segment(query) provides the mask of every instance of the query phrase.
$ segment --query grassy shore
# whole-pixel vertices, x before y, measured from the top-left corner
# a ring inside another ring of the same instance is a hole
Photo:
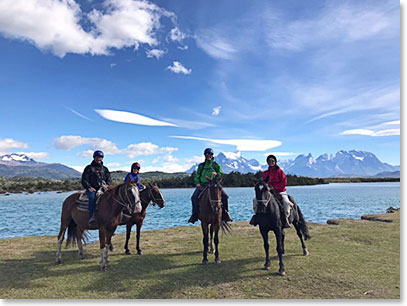
[[[100,272],[98,263],[100,254],[97,242],[86,245],[87,259],[79,260],[76,248],[63,249],[61,265],[55,265],[56,237],[49,236],[17,238],[0,240],[0,299],[103,299],[134,298],[153,299],[180,298],[207,299],[216,298],[241,299],[332,299],[336,298],[355,299],[400,299],[400,213],[396,212],[372,219],[389,219],[394,222],[359,220],[339,220],[338,225],[309,224],[312,239],[306,242],[311,256],[302,257],[302,248],[293,228],[286,231],[286,252],[284,258],[287,275],[283,277],[277,275],[278,263],[276,256],[274,235],[270,235],[270,248],[272,257],[272,265],[269,271],[262,270],[264,259],[263,243],[257,227],[252,227],[246,222],[232,222],[232,234],[220,236],[220,265],[214,265],[212,253],[208,259],[212,262],[207,266],[201,265],[202,255],[202,234],[199,226],[182,227],[142,232],[141,247],[145,255],[123,255],[124,234],[118,234],[112,239],[116,249],[109,256],[111,263],[107,272]],[[135,251],[135,237],[131,238],[131,249]]]

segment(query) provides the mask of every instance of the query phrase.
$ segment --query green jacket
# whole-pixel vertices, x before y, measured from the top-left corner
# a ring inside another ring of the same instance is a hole
[[[199,165],[197,169],[196,175],[194,179],[194,183],[196,184],[200,183],[202,185],[206,184],[208,181],[206,177],[207,176],[212,179],[212,172],[214,172],[215,171],[218,175],[219,178],[223,173],[222,169],[221,169],[220,165],[213,160],[210,161],[206,161],[200,164]]]

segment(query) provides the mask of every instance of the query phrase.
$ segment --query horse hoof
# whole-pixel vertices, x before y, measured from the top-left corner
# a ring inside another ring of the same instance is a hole
[[[131,255],[131,252],[128,250],[126,250],[125,253],[127,255]]]
[[[54,263],[57,265],[62,264],[62,260],[58,260]]]
[[[143,253],[140,249],[140,251],[137,251],[137,255],[143,255]]]
[[[219,259],[215,259],[214,262],[216,264],[220,264],[221,262],[221,260]]]
[[[112,244],[111,246],[110,244],[109,249],[112,253],[114,249]]]
[[[208,265],[208,260],[203,260],[202,263],[204,265]]]
[[[303,256],[308,256],[309,254],[308,250],[306,249],[304,249],[303,252]]]
[[[279,275],[281,276],[285,276],[286,274],[284,270],[283,271],[279,271]]]
[[[270,270],[270,266],[266,265],[263,267],[263,270]]]

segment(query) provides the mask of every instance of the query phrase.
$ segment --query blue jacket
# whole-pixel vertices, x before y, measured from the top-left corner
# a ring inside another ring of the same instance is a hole
[[[139,190],[143,190],[143,188],[141,184],[140,183],[140,178],[138,174],[135,174],[131,172],[127,174],[124,180],[124,182],[127,182],[129,178],[133,183],[137,178],[138,180],[138,181],[137,185],[139,189]]]

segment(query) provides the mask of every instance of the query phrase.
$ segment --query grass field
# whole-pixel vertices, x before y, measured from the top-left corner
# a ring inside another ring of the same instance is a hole
[[[306,243],[311,256],[302,256],[302,249],[294,229],[286,230],[286,247],[284,259],[287,276],[278,276],[278,261],[276,257],[274,234],[270,235],[270,245],[272,264],[270,271],[261,270],[265,262],[263,243],[258,229],[245,222],[232,222],[232,235],[220,235],[220,256],[222,263],[218,265],[213,263],[213,254],[209,255],[210,265],[202,266],[202,234],[199,226],[175,228],[142,232],[141,245],[144,255],[124,255],[123,247],[125,236],[121,234],[113,237],[115,251],[109,254],[110,266],[106,272],[99,272],[100,251],[97,242],[85,246],[87,257],[83,260],[79,260],[76,248],[63,249],[62,254],[63,265],[55,265],[56,237],[47,236],[6,239],[0,240],[0,299],[116,299],[120,298],[165,299],[170,298],[185,299],[327,299],[400,299],[400,212],[380,216],[394,221],[388,222],[361,220],[340,220],[337,225],[308,224],[312,239]],[[133,234],[130,248],[135,253],[135,235]]]

